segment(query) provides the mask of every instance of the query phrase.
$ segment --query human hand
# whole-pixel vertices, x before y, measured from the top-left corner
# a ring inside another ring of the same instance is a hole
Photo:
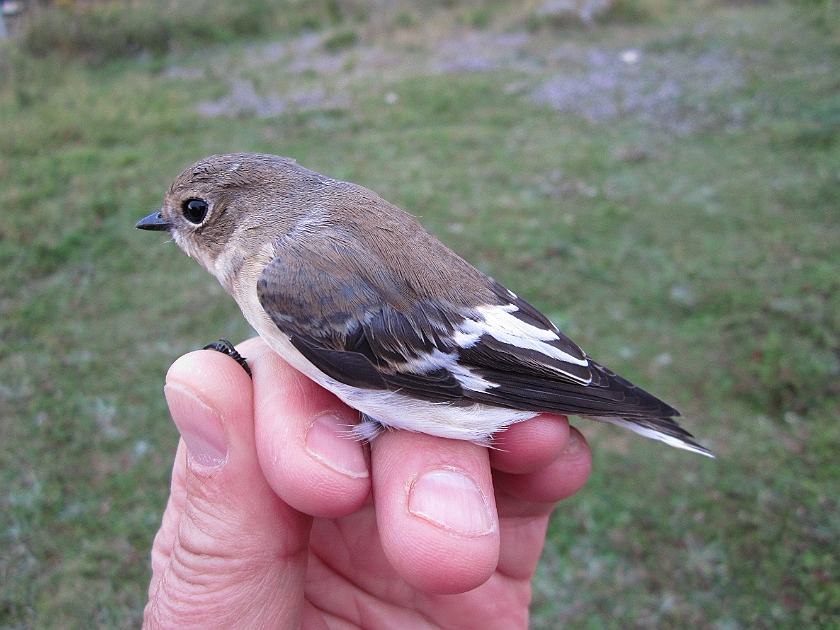
[[[584,438],[562,417],[543,415],[513,426],[497,436],[496,449],[404,431],[385,432],[367,447],[343,435],[359,414],[288,366],[257,337],[238,346],[253,370],[253,382],[231,358],[213,351],[192,352],[175,362],[167,375],[166,398],[182,437],[174,465],[170,499],[152,549],[152,577],[143,628],[429,628],[527,628],[530,581],[543,545],[548,517],[556,502],[579,491],[589,474],[592,460]]]

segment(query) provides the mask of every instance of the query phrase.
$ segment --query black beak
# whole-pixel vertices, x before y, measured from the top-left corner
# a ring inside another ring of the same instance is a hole
[[[161,211],[159,211],[149,215],[138,221],[135,227],[139,229],[154,231],[170,231],[172,225],[163,218]]]

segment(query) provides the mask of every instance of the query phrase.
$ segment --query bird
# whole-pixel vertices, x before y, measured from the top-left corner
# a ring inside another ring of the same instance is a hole
[[[495,433],[542,413],[573,415],[618,425],[677,448],[714,457],[675,421],[680,412],[592,359],[532,305],[468,263],[422,227],[417,219],[362,186],[330,178],[302,167],[294,159],[254,152],[207,156],[186,169],[170,186],[161,208],[137,222],[138,229],[168,232],[178,246],[212,274],[236,301],[250,326],[289,364],[360,412],[361,422],[349,431],[357,439],[372,440],[385,429],[402,429],[492,446]],[[228,343],[210,345],[224,351],[233,349]]]

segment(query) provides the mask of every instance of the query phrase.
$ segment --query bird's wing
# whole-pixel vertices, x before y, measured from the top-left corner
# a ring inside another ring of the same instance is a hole
[[[263,308],[299,351],[322,372],[347,385],[367,389],[391,390],[428,401],[467,405],[478,402],[515,409],[604,417],[671,417],[679,415],[674,409],[595,363],[532,306],[486,276],[497,302],[457,306],[416,295],[382,265],[358,263],[359,255],[340,243],[332,242],[328,249],[300,251],[292,244],[277,248],[275,257],[265,268],[258,281],[258,297]]]

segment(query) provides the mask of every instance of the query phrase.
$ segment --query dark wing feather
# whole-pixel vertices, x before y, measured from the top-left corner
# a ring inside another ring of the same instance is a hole
[[[527,374],[504,371],[490,367],[477,368],[476,372],[499,386],[486,392],[471,392],[470,396],[478,402],[508,406],[517,409],[554,413],[560,412],[581,415],[624,417],[652,417],[668,418],[680,415],[677,411],[660,400],[590,360],[593,378],[589,385],[583,385]],[[461,360],[470,361],[469,356]]]
[[[455,353],[454,345],[445,342],[454,329],[449,317],[429,301],[419,301],[410,314],[401,313],[383,299],[382,295],[396,290],[396,282],[383,288],[384,274],[377,274],[376,284],[329,257],[305,257],[311,263],[307,269],[302,268],[302,257],[287,247],[266,266],[258,281],[257,292],[260,303],[277,326],[288,336],[295,347],[321,371],[338,381],[358,388],[400,391],[404,394],[429,401],[472,404],[463,398],[464,391],[457,379],[447,370],[430,364],[422,371],[406,369],[408,362],[438,350],[444,353]]]

